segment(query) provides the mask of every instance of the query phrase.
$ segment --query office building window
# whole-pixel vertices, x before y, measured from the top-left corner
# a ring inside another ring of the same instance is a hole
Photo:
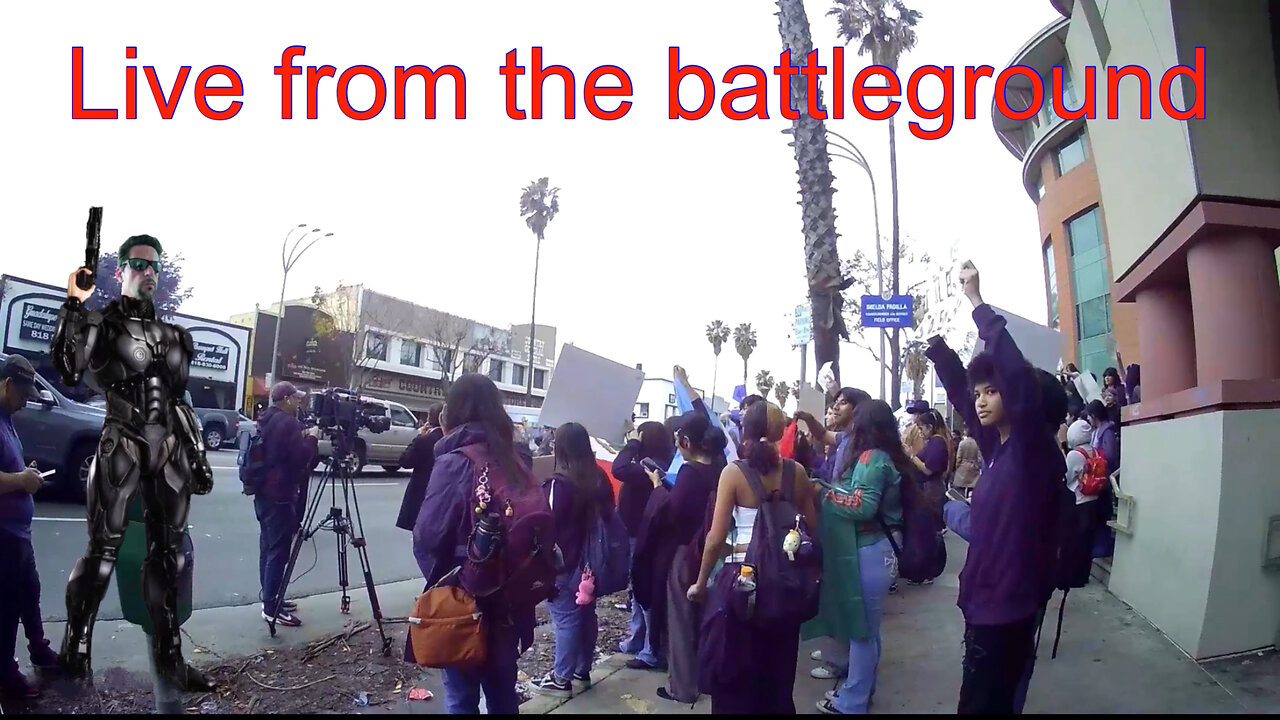
[[[495,359],[490,359],[489,362],[488,373],[488,377],[496,382],[502,382],[505,368],[505,364],[503,361]]]
[[[434,364],[434,369],[447,375],[453,375],[455,368],[453,351],[449,349],[434,347],[432,352]]]
[[[1048,307],[1049,328],[1058,330],[1060,321],[1059,302],[1054,254],[1052,244],[1047,240],[1043,247],[1043,254],[1045,269],[1045,277]]]
[[[675,405],[669,404],[665,406],[665,415],[664,420],[669,419],[679,414],[678,409]]]
[[[513,363],[512,368],[512,384],[520,386],[524,386],[526,382],[526,373],[527,367],[522,365]]]
[[[1036,186],[1037,194],[1037,199],[1043,199],[1045,192],[1045,188],[1043,178],[1037,180]]]
[[[1057,148],[1054,155],[1057,174],[1060,177],[1086,160],[1088,156],[1087,148],[1083,131],[1079,131]]]
[[[367,359],[383,361],[387,360],[387,336],[370,331],[366,333],[366,348],[365,353]]]
[[[669,398],[668,402],[671,404],[676,404],[676,396],[673,392],[672,394],[669,394]]]
[[[545,389],[546,371],[541,369],[535,369],[533,383],[534,387],[538,389]]]
[[[1113,322],[1110,310],[1110,278],[1105,242],[1103,241],[1099,208],[1095,206],[1069,221],[1067,225],[1071,256],[1070,268],[1076,315],[1076,329],[1081,370],[1101,376],[1103,370],[1114,362]]]
[[[649,417],[649,403],[638,403],[636,407],[636,415],[637,419],[643,418],[646,419]]]
[[[1071,255],[1075,258],[1084,256],[1092,251],[1105,252],[1101,250],[1103,244],[1098,206],[1095,206],[1072,219],[1067,223]]]
[[[421,363],[422,345],[417,342],[402,339],[400,349],[400,364],[413,367],[420,367]]]

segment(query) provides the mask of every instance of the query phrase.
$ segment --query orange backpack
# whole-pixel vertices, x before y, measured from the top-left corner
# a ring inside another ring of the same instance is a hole
[[[1102,494],[1109,485],[1109,477],[1107,461],[1103,455],[1095,450],[1088,451],[1079,448],[1075,449],[1085,457],[1085,463],[1080,475],[1078,488],[1081,494],[1087,496],[1097,496]]]

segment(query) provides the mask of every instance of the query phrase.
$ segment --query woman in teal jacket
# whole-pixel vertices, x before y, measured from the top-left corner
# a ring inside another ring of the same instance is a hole
[[[855,410],[850,438],[840,465],[847,469],[823,495],[820,511],[820,536],[823,549],[823,578],[819,616],[805,626],[805,638],[827,636],[849,643],[849,673],[842,686],[818,703],[818,710],[828,714],[866,714],[874,691],[880,652],[880,627],[884,604],[897,573],[897,559],[883,526],[900,526],[902,521],[900,478],[910,476],[910,461],[904,452],[892,410],[884,401],[873,400],[860,403]]]

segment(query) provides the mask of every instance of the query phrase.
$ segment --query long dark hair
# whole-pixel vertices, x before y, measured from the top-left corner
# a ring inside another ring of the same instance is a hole
[[[447,399],[447,413],[446,420],[450,431],[470,422],[479,425],[483,428],[490,456],[505,472],[509,481],[519,488],[525,487],[532,480],[532,475],[517,458],[514,446],[512,421],[502,404],[500,393],[491,379],[478,373],[465,373],[452,384]]]
[[[651,459],[664,469],[668,468],[674,458],[675,447],[673,434],[667,430],[664,424],[653,421],[642,423],[638,429],[640,437],[640,457]]]
[[[897,421],[890,406],[882,400],[872,399],[861,403],[855,408],[852,426],[849,433],[850,438],[843,457],[839,464],[845,470],[853,466],[857,458],[867,451],[881,450],[887,453],[902,478],[913,479],[917,469],[907,456],[902,444]]]
[[[588,431],[580,424],[571,422],[562,425],[555,431],[554,442],[554,453],[556,472],[574,487],[574,505],[571,514],[575,517],[586,518],[592,510],[598,489],[603,478],[603,472],[596,462]]]
[[[747,411],[742,420],[742,433],[741,456],[750,466],[762,475],[766,475],[781,466],[781,458],[776,444],[785,428],[785,418],[779,409],[771,419],[770,414],[771,405],[767,402],[756,402]]]
[[[705,455],[709,460],[709,464],[718,470],[723,469],[726,464],[724,453],[728,440],[721,428],[712,424],[709,418],[701,412],[694,411],[682,416],[677,438],[685,440],[695,452]]]

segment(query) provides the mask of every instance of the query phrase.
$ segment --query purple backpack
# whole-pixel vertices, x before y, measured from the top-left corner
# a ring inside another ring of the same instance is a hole
[[[819,588],[822,571],[822,556],[818,543],[811,537],[802,515],[793,502],[796,462],[784,459],[780,490],[771,492],[764,487],[761,475],[744,461],[735,461],[757,498],[758,509],[744,564],[754,566],[757,586],[753,611],[747,612],[745,594],[734,592],[733,612],[741,620],[760,627],[797,626],[815,617],[819,608]],[[784,539],[793,528],[800,533],[800,546],[792,558],[784,549]]]
[[[466,555],[460,574],[461,587],[477,598],[493,598],[495,604],[511,610],[530,609],[554,595],[557,564],[555,524],[548,501],[530,471],[521,466],[525,482],[523,489],[513,484],[500,464],[494,462],[480,445],[470,445],[460,449],[472,463],[475,474],[472,484],[472,493],[466,499]]]

